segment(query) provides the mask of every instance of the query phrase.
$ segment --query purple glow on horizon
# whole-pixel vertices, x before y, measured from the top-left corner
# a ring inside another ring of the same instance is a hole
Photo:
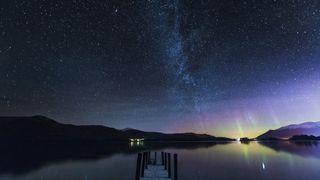
[[[309,82],[305,83],[297,82],[296,84],[277,90],[280,95],[278,96],[264,97],[241,99],[229,101],[224,101],[210,105],[206,112],[195,115],[189,115],[186,119],[187,123],[184,125],[177,123],[175,127],[172,131],[177,131],[181,132],[188,131],[197,130],[197,132],[206,133],[223,136],[232,135],[233,137],[246,136],[254,137],[269,129],[275,129],[285,125],[305,122],[308,121],[320,121],[320,83]],[[288,95],[286,95],[287,92],[292,92]]]

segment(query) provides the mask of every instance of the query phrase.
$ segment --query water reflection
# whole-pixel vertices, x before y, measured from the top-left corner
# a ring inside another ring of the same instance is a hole
[[[157,151],[164,151],[178,153],[179,157],[179,179],[186,180],[237,179],[317,179],[320,175],[319,171],[320,163],[320,146],[315,142],[253,142],[243,144],[239,142],[225,143],[156,143],[144,142],[140,143],[80,143],[30,144],[8,145],[1,145],[0,152],[0,180],[5,179],[23,180],[42,179],[118,179],[133,179],[135,171],[136,155],[138,152],[146,150]]]
[[[133,147],[137,147],[145,145],[144,144],[144,142],[142,141],[137,141],[135,142],[130,142],[130,146]]]
[[[259,142],[260,144],[273,150],[279,152],[285,152],[305,157],[310,157],[319,158],[320,160],[320,147],[317,141],[273,141],[269,142]]]
[[[168,148],[182,149],[186,149],[207,148],[218,144],[213,142],[193,143],[164,143],[131,142],[127,143],[58,143],[36,144],[20,144],[0,145],[0,174],[16,174],[16,175],[28,173],[30,171],[40,168],[45,165],[59,163],[66,161],[96,160],[109,157],[118,154],[135,154],[141,151],[148,150],[156,150]],[[226,144],[225,142],[220,144]]]

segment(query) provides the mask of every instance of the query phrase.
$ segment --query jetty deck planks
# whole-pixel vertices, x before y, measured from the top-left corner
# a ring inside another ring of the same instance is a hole
[[[171,178],[168,178],[168,171],[164,169],[164,166],[160,165],[148,165],[148,167],[149,168],[145,169],[144,173],[144,177],[141,177],[140,180],[171,180]]]

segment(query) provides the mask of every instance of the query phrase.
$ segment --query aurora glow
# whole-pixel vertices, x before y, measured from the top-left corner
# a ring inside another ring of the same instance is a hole
[[[313,76],[313,77],[311,82],[296,82],[290,86],[287,85],[282,88],[276,89],[277,94],[267,97],[261,97],[231,100],[208,105],[210,110],[202,113],[198,117],[197,121],[193,121],[197,117],[189,117],[190,123],[185,126],[176,125],[178,131],[190,131],[196,128],[198,132],[222,135],[222,136],[241,137],[245,136],[254,137],[269,129],[275,129],[281,126],[309,121],[318,121],[320,118],[320,88],[319,75]]]

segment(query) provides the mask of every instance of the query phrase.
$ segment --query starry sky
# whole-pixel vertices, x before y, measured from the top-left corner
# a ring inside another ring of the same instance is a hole
[[[47,116],[64,123],[83,124],[101,124],[121,129],[127,127],[150,131],[207,133],[212,135],[234,137],[245,136],[254,137],[269,129],[293,123],[320,121],[320,1],[314,0],[303,1],[299,0],[268,0],[264,1],[252,0],[160,0],[55,0],[1,0],[0,5],[0,116],[26,116],[38,114]]]

